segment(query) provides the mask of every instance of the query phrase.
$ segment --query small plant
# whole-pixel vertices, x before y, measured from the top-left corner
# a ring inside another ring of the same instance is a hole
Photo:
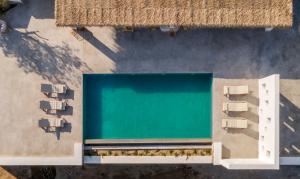
[[[188,158],[187,159],[192,156],[207,156],[212,155],[211,153],[211,149],[156,149],[134,149],[130,150],[91,150],[87,152],[85,152],[85,154],[90,156],[94,156],[94,155],[103,157],[108,156],[173,156],[177,157],[181,156],[185,156]]]
[[[7,8],[8,10],[9,4],[8,0],[0,0],[0,12],[2,12],[6,10]]]
[[[137,155],[139,156],[143,156],[147,155],[146,151],[144,150],[137,150]]]

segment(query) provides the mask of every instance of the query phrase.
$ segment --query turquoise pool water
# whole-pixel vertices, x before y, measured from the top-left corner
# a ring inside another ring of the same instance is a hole
[[[195,138],[211,138],[211,132],[212,78],[212,74],[85,74],[83,77],[83,102],[84,139],[172,139]]]

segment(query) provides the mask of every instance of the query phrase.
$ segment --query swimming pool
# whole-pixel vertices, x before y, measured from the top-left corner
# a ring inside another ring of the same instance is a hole
[[[212,74],[83,74],[83,110],[84,140],[91,139],[196,139],[211,138],[212,91]]]

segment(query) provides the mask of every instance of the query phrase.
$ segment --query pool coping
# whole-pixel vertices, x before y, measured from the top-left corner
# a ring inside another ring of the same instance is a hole
[[[88,145],[91,144],[161,144],[159,143],[168,144],[179,144],[177,143],[184,144],[203,144],[207,143],[208,144],[212,143],[212,139],[206,138],[192,139],[188,138],[186,139],[88,139],[84,140],[84,144]]]
[[[82,140],[84,145],[107,144],[142,144],[179,144],[177,143],[184,144],[212,144],[213,124],[213,87],[214,73],[210,72],[182,72],[160,73],[145,73],[141,72],[135,73],[128,73],[123,73],[83,73],[82,75],[83,81],[81,86],[82,90],[82,106],[83,112],[82,119],[83,117],[82,125],[83,133]],[[145,76],[150,75],[163,75],[161,76],[168,75],[209,75],[211,80],[210,85],[210,97],[211,103],[210,107],[211,107],[210,111],[211,115],[210,120],[210,138],[181,138],[167,139],[169,138],[149,139],[86,139],[84,136],[85,124],[86,126],[84,119],[85,114],[84,113],[84,107],[86,104],[86,102],[84,98],[86,92],[85,87],[84,89],[85,84],[84,80],[85,76],[97,76],[95,75],[112,76],[119,76],[128,75],[132,76],[141,75]]]

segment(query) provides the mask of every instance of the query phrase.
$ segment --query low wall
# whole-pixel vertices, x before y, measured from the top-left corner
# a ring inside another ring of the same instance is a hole
[[[212,163],[212,156],[192,156],[188,157],[184,156],[176,156],[178,157],[172,156],[103,156],[105,157],[97,156],[84,156],[84,164],[205,164]]]
[[[122,145],[116,146],[112,145],[110,146],[85,146],[84,149],[85,149],[84,164],[205,164],[212,163],[212,146],[210,145],[153,145],[148,145],[126,146]],[[192,153],[186,154],[183,152],[191,150],[196,153]],[[170,153],[160,153],[160,150],[164,151],[166,150]],[[180,152],[176,154],[171,153],[175,151]],[[209,153],[205,152],[209,149]],[[126,152],[130,152],[128,156]],[[133,156],[132,152],[136,152]],[[111,151],[107,154],[106,151]],[[119,153],[120,150],[123,153]],[[154,151],[156,153],[150,153]],[[116,151],[118,153],[112,153]],[[100,152],[103,151],[103,154]]]
[[[82,144],[80,143],[75,143],[74,146],[74,152],[73,156],[59,157],[44,157],[40,156],[32,157],[34,156],[22,157],[10,157],[0,156],[0,165],[8,166],[21,165],[68,165],[82,165]]]
[[[300,157],[280,157],[280,165],[300,165]]]
[[[275,167],[273,163],[269,163],[261,160],[259,159],[224,159],[220,161],[220,164],[227,168],[228,169],[235,169],[239,170],[244,169],[253,169],[257,170],[264,169],[279,169]]]

